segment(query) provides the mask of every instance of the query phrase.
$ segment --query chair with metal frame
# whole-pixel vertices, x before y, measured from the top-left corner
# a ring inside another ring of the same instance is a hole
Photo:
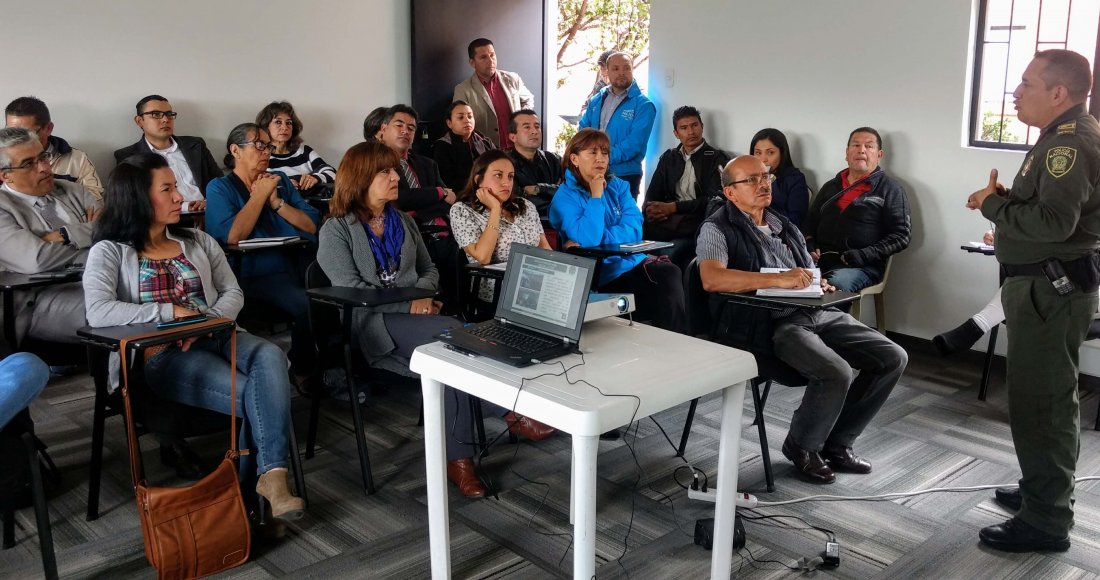
[[[25,504],[27,499],[25,495],[29,491],[30,501],[34,508],[44,577],[52,580],[58,578],[58,574],[53,542],[51,525],[45,493],[44,481],[41,462],[47,462],[48,471],[56,472],[56,468],[43,450],[34,434],[34,426],[28,410],[24,409],[0,430],[0,449],[4,450],[2,460],[5,467],[4,481],[18,487],[0,489],[0,512],[3,518],[3,550],[15,546],[14,531],[15,510]],[[27,461],[25,475],[27,488],[23,489],[23,480],[18,475],[22,470],[12,461]]]
[[[93,521],[99,517],[99,501],[102,473],[105,424],[107,418],[125,414],[120,391],[110,392],[108,385],[108,367],[109,353],[118,350],[118,342],[106,338],[104,329],[86,327],[76,333],[87,346],[89,367],[96,393],[94,403],[86,521]],[[164,399],[146,388],[133,388],[131,395],[139,436],[151,432],[149,425],[156,425],[158,433],[185,438],[220,432],[225,430],[225,414]],[[291,468],[296,492],[308,505],[308,500],[295,431],[292,422],[288,437]],[[141,357],[135,357],[131,382],[136,387],[144,386],[142,367],[135,362]],[[260,513],[260,522],[264,522],[264,514]]]
[[[758,375],[750,382],[755,412],[753,425],[757,426],[760,441],[761,459],[764,467],[767,492],[775,491],[773,471],[763,412],[773,382],[792,387],[805,387],[809,381],[794,369],[771,354],[752,352],[757,361]],[[712,318],[709,309],[709,294],[704,290],[699,269],[698,258],[694,258],[684,271],[685,302],[689,324],[689,334],[712,341],[725,343],[720,336],[716,336],[717,324],[721,320],[728,302],[724,303],[718,316]],[[697,398],[691,402],[678,449],[678,456],[683,457],[685,452],[698,402]],[[736,344],[728,344],[735,348],[742,348]]]
[[[333,287],[318,263],[314,261],[306,268],[306,287],[310,302],[310,315],[312,331],[321,353],[339,354],[338,361],[343,370],[350,403],[362,478],[365,494],[370,495],[376,492],[365,435],[365,426],[359,401],[360,387],[355,378],[356,362],[365,362],[354,350],[354,314],[356,309],[434,297],[434,291],[418,288],[365,289],[358,288]],[[305,394],[311,398],[310,416],[306,446],[306,459],[314,457],[323,392],[316,388]],[[483,447],[486,439],[480,405],[471,405],[476,440]],[[380,369],[368,369],[374,377],[394,374]],[[318,369],[328,366],[322,362]],[[422,424],[422,411],[418,425]]]

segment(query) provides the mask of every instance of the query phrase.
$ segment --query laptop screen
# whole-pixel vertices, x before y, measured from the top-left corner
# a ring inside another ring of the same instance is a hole
[[[503,287],[495,317],[521,324],[543,332],[566,337],[573,341],[579,340],[587,298],[595,264],[593,259],[558,252],[554,252],[522,244],[512,244]]]

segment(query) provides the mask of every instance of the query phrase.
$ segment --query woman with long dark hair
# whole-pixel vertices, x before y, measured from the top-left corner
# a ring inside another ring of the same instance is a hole
[[[165,321],[196,314],[235,319],[243,304],[243,294],[218,243],[205,232],[178,227],[182,195],[177,191],[175,176],[162,156],[144,152],[123,160],[112,173],[105,188],[104,209],[97,221],[83,279],[88,324],[98,327]],[[286,371],[286,358],[280,347],[253,335],[239,331],[236,341],[238,411],[247,425],[248,447],[255,450],[258,480],[255,491],[270,502],[274,517],[297,520],[304,512],[304,502],[291,494],[287,481],[289,445],[291,387]],[[150,389],[165,399],[229,414],[230,410],[230,338],[225,334],[187,339],[166,347],[145,350],[144,371]],[[117,388],[119,370],[117,353],[112,355],[111,386]]]
[[[513,162],[503,150],[492,150],[481,155],[474,161],[469,178],[450,211],[451,228],[456,241],[471,261],[482,265],[507,261],[512,243],[519,243],[551,250],[534,204],[519,194],[514,181],[515,174]],[[478,298],[487,302],[492,300],[493,290],[492,280],[484,280],[479,289]]]
[[[780,130],[772,128],[765,128],[756,133],[752,139],[750,146],[751,154],[769,167],[769,172],[776,177],[772,185],[772,202],[770,207],[787,217],[795,226],[799,226],[807,213],[809,204],[809,191],[804,174],[794,165],[787,139]]]

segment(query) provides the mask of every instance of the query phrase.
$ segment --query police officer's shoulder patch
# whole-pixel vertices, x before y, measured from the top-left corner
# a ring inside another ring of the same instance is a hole
[[[1049,174],[1055,178],[1059,178],[1066,174],[1073,168],[1077,153],[1075,148],[1063,146],[1053,147],[1047,151],[1046,160],[1045,164]]]
[[[1061,124],[1056,127],[1056,135],[1076,134],[1077,121],[1075,120]]]

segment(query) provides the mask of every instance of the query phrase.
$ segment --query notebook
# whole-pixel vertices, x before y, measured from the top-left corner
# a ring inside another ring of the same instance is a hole
[[[452,348],[466,353],[483,356],[514,366],[526,366],[573,352],[578,346],[591,283],[596,263],[594,259],[514,243],[511,248],[501,292],[493,320],[445,332],[435,337]]]

